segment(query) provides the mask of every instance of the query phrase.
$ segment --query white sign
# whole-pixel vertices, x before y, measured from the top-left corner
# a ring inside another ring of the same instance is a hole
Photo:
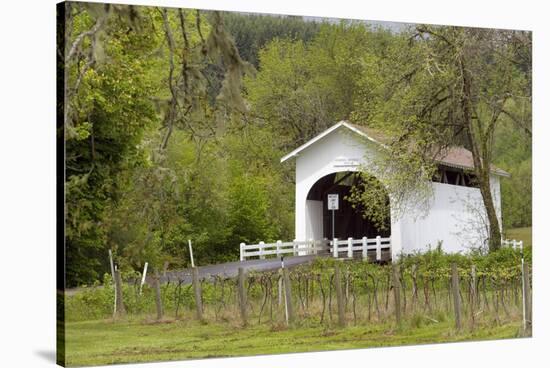
[[[328,194],[328,209],[331,210],[337,210],[339,209],[339,205],[338,194]]]

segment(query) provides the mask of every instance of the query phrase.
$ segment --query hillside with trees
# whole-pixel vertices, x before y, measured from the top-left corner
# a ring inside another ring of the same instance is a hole
[[[188,265],[187,240],[192,238],[196,262],[201,265],[238,259],[238,243],[294,238],[294,172],[292,166],[279,163],[281,157],[336,122],[344,119],[381,129],[400,142],[413,138],[422,143],[415,152],[404,152],[397,143],[391,146],[394,162],[417,163],[420,171],[429,169],[426,153],[435,145],[460,145],[480,151],[479,177],[483,177],[489,160],[512,175],[501,181],[504,229],[531,226],[531,42],[529,32],[473,30],[452,27],[408,26],[397,32],[355,21],[319,22],[299,18],[119,5],[67,3],[64,28],[60,29],[62,62],[58,65],[65,79],[63,114],[66,157],[65,206],[67,287],[72,287],[100,280],[109,267],[107,252],[111,249],[121,269],[141,269],[145,261],[158,270],[168,264],[174,269]],[[472,89],[464,91],[464,75]],[[400,185],[401,178],[387,185]],[[464,106],[470,114],[466,122]]]

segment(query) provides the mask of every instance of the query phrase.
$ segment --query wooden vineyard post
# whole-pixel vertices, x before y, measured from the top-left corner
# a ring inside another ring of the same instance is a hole
[[[157,314],[157,320],[162,320],[163,316],[163,310],[161,294],[160,282],[160,278],[157,270],[155,269],[154,283],[155,295],[155,299]]]
[[[117,310],[117,291],[116,280],[114,263],[112,254],[112,250],[111,252],[110,248],[108,252],[109,256],[110,265],[112,280],[114,291],[114,296],[113,315],[113,319],[116,318]]]
[[[460,294],[459,293],[459,280],[457,267],[456,263],[452,263],[452,291],[454,308],[455,320],[455,325],[456,329],[460,330],[461,328]]]
[[[287,319],[289,324],[293,323],[294,319],[293,307],[292,302],[292,296],[291,285],[288,270],[287,268],[283,268],[283,276],[285,292],[285,306],[287,314]]]
[[[475,326],[475,312],[477,308],[477,286],[476,269],[475,265],[471,265],[471,282],[470,293],[471,325],[471,329],[473,330]]]
[[[412,300],[411,305],[412,303],[411,309],[414,313],[416,310],[416,305],[418,296],[417,275],[417,265],[413,264],[411,268],[412,286]]]
[[[524,315],[524,329],[526,333],[530,333],[532,326],[532,311],[530,289],[529,267],[527,263],[523,262],[522,266],[523,288],[524,310],[525,308]]]
[[[192,271],[192,281],[194,292],[196,309],[197,317],[199,321],[203,321],[202,295],[200,294],[202,293],[201,288],[199,277],[198,268],[193,268]]]
[[[399,270],[399,266],[396,264],[392,264],[393,283],[392,281],[393,287],[394,296],[395,312],[396,322],[398,327],[402,326],[401,325],[401,293],[400,289]]]
[[[345,327],[346,322],[345,320],[344,301],[341,282],[341,273],[340,268],[337,263],[335,266],[335,286],[337,299],[338,315],[338,323],[340,327]]]
[[[281,306],[283,297],[282,298],[283,282],[283,278],[281,274],[282,273],[279,273],[278,284],[278,305]]]
[[[123,301],[122,282],[121,277],[120,270],[119,270],[115,268],[115,275],[116,297],[116,310],[115,317],[120,317],[125,315],[125,307]]]
[[[243,326],[247,326],[247,319],[246,310],[247,298],[245,284],[245,271],[241,266],[238,270],[238,290],[239,302],[241,318]]]

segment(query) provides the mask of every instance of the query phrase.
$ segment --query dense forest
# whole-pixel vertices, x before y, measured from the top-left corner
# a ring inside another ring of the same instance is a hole
[[[395,131],[401,121],[430,133],[430,137],[452,136],[454,145],[466,141],[463,135],[448,132],[432,122],[454,115],[453,97],[428,97],[430,90],[455,78],[448,50],[435,41],[440,36],[450,44],[455,40],[468,40],[469,34],[456,27],[423,28],[411,25],[398,32],[356,21],[319,22],[290,17],[102,4],[67,3],[58,41],[65,96],[63,111],[66,158],[65,197],[67,287],[98,281],[109,268],[107,250],[112,249],[119,266],[128,269],[142,268],[145,261],[160,269],[167,262],[178,268],[188,264],[187,240],[192,238],[196,263],[203,264],[237,259],[238,243],[294,238],[294,173],[292,165],[279,164],[281,156],[342,119]],[[504,228],[531,226],[530,33],[509,31],[506,35],[478,32],[476,42],[501,43],[498,54],[479,54],[487,75],[510,76],[503,82],[496,78],[473,79],[473,88],[493,96],[503,90],[507,97],[494,113],[498,101],[473,100],[481,113],[491,117],[490,131],[483,135],[492,162],[512,175],[501,182]],[[429,108],[406,110],[403,106],[421,106]],[[389,119],[395,122],[391,127],[380,123]],[[407,88],[395,88],[405,80]]]

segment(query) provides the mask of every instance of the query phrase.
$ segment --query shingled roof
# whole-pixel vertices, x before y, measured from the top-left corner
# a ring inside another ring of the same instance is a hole
[[[280,160],[283,162],[290,158],[295,156],[300,152],[327,135],[341,127],[344,127],[376,143],[384,145],[390,143],[390,138],[379,131],[371,128],[350,123],[346,121],[341,121],[334,125],[310,140],[285,156]],[[455,146],[447,148],[436,157],[436,161],[441,164],[447,166],[461,169],[470,170],[474,170],[474,165],[472,152],[462,147]],[[497,175],[510,177],[509,173],[491,164],[491,172]]]

